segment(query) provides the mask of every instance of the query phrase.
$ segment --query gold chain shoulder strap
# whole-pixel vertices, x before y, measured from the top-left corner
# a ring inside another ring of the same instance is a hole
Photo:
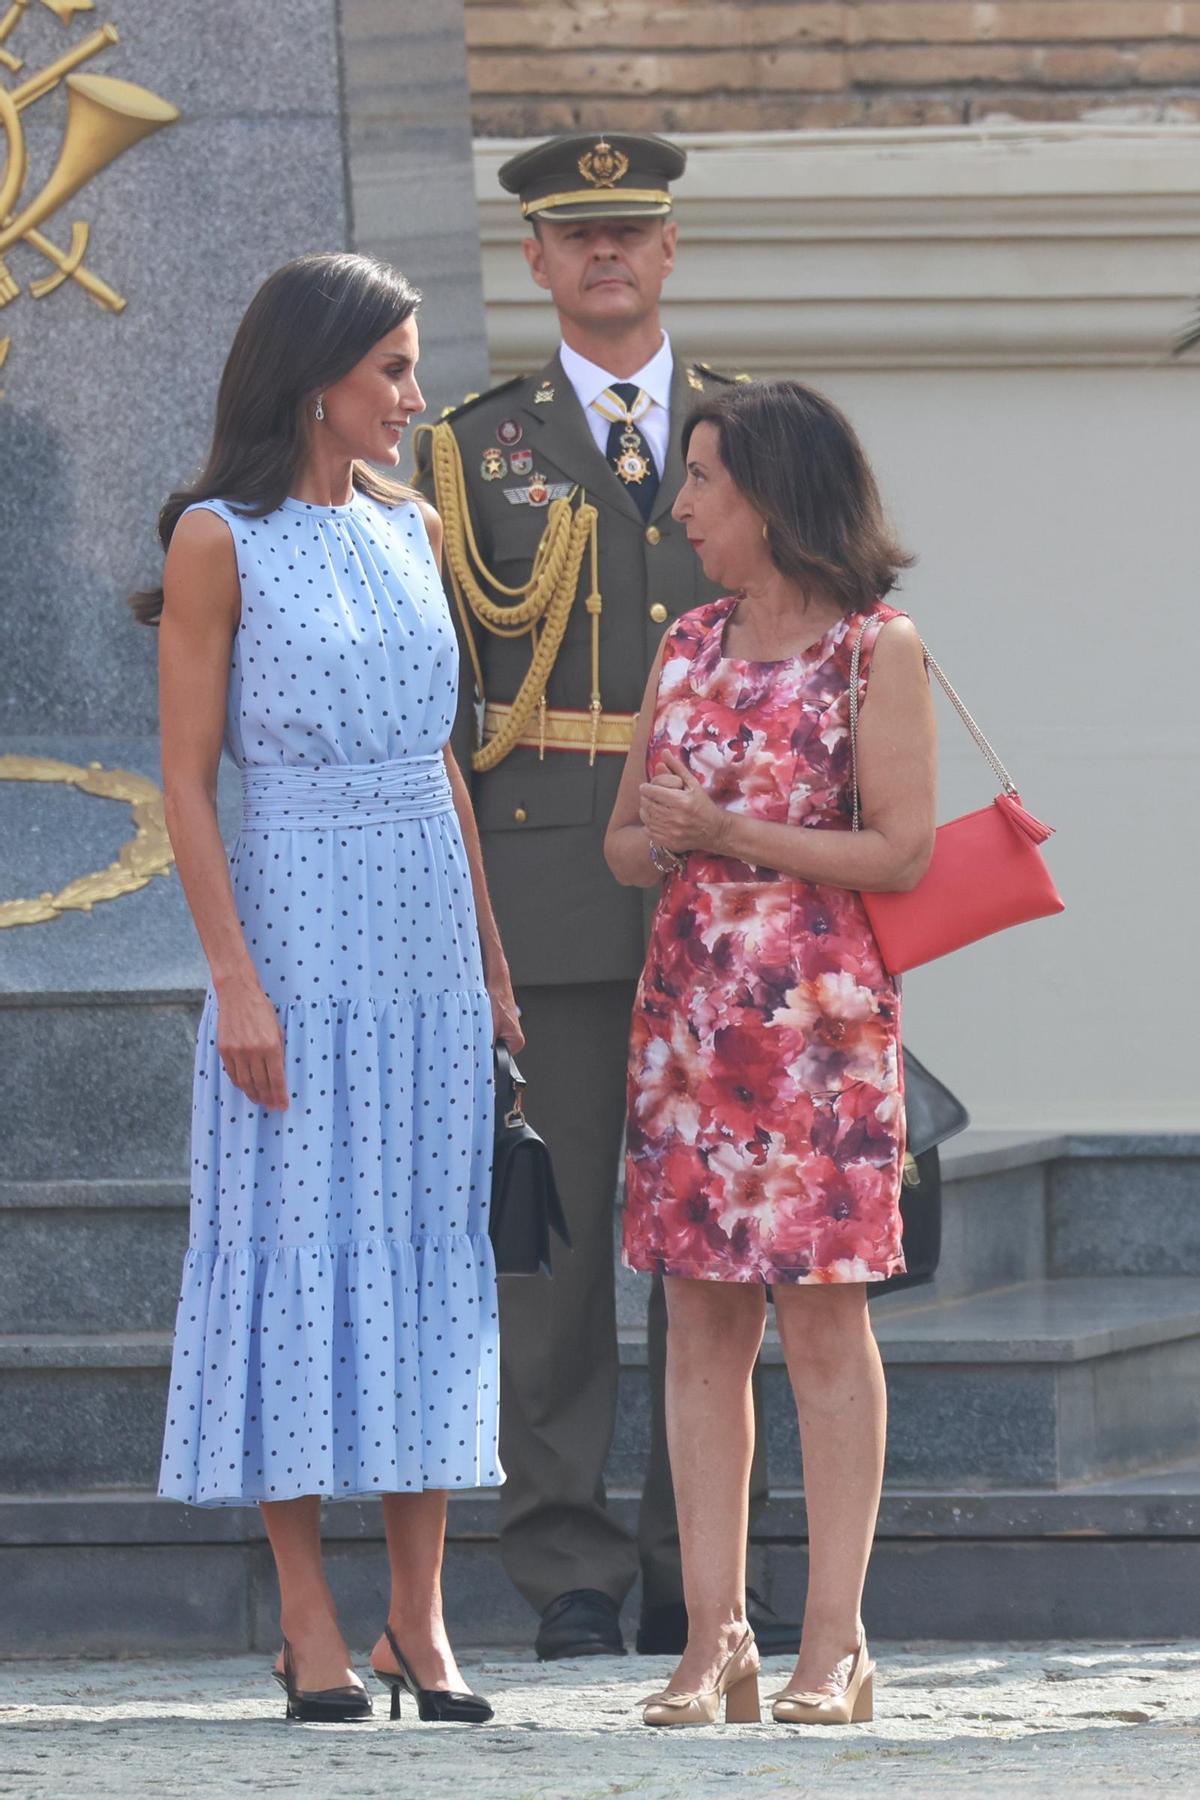
[[[584,554],[591,549],[591,589],[586,602],[592,625],[592,713],[597,726],[601,709],[599,690],[599,623],[601,604],[597,576],[597,509],[581,497],[574,510],[568,498],[552,502],[528,582],[513,588],[497,580],[481,558],[471,519],[461,452],[452,427],[446,421],[429,427],[436,507],[443,521],[446,561],[480,701],[486,702],[484,676],[472,621],[502,639],[530,635],[534,645],[530,667],[497,733],[472,754],[472,767],[480,773],[496,766],[515,746],[543,701],[576,595]],[[506,606],[493,601],[480,582],[518,602]]]
[[[1017,789],[1004,765],[962,700],[921,639],[919,638],[926,667],[936,678],[994,772],[1006,793],[1016,795]],[[873,619],[870,615],[862,622],[856,635],[852,652],[849,680],[849,719],[853,805],[853,830],[860,829],[860,812],[857,751],[859,704],[859,674],[863,636]]]

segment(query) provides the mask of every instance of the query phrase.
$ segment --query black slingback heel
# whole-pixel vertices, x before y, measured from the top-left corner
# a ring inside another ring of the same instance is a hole
[[[487,1723],[494,1715],[493,1709],[486,1699],[472,1692],[421,1688],[390,1627],[385,1624],[384,1633],[400,1670],[398,1675],[371,1667],[376,1678],[391,1691],[391,1721],[401,1718],[400,1694],[403,1688],[417,1701],[419,1719],[424,1722],[454,1722],[466,1724]]]
[[[373,1716],[373,1705],[369,1694],[360,1686],[347,1686],[328,1690],[310,1691],[297,1689],[293,1655],[290,1644],[285,1637],[283,1641],[284,1671],[272,1670],[273,1677],[287,1693],[286,1719],[304,1722],[353,1722]]]

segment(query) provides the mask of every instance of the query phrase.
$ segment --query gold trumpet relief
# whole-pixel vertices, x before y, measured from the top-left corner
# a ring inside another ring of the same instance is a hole
[[[91,225],[81,220],[72,221],[70,243],[65,248],[40,229],[109,164],[139,141],[179,119],[178,108],[147,89],[116,77],[74,72],[119,42],[118,32],[111,22],[78,36],[63,54],[40,68],[29,69],[21,57],[19,29],[35,0],[0,0],[0,309],[17,299],[23,290],[4,259],[18,243],[34,251],[49,270],[28,280],[28,296],[39,301],[72,280],[100,307],[118,314],[127,305],[124,297],[86,265]],[[67,95],[66,116],[57,164],[38,192],[26,195],[29,159],[23,115],[62,83]],[[36,0],[75,35],[76,15],[94,11],[94,0]],[[0,335],[0,366],[7,356],[12,338]]]
[[[69,911],[91,912],[93,905],[142,889],[157,875],[168,875],[174,860],[166,828],[161,790],[151,778],[125,769],[106,769],[97,762],[84,767],[42,757],[0,754],[0,780],[36,781],[65,784],[99,797],[129,804],[135,833],[121,847],[115,861],[102,869],[83,874],[53,893],[47,891],[36,897],[0,900],[0,928],[47,922]]]

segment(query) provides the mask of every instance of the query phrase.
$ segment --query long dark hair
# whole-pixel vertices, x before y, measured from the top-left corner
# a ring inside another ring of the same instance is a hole
[[[769,553],[779,571],[803,586],[820,585],[847,613],[867,608],[897,585],[900,571],[916,560],[901,547],[889,527],[870,463],[850,422],[824,395],[793,380],[739,383],[700,403],[686,421],[682,435],[685,459],[694,429],[704,421],[717,431],[720,458],[734,483],[763,517]]]
[[[300,256],[273,273],[259,288],[237,330],[219,385],[212,445],[202,473],[192,485],[172,492],[159,513],[158,534],[165,553],[182,512],[197,500],[221,497],[251,517],[261,517],[277,508],[290,491],[303,449],[305,412],[314,395],[344,377],[376,343],[412,315],[421,297],[398,270],[377,259],[348,252]],[[364,462],[353,463],[353,486],[377,499],[394,504],[410,491],[378,475]],[[131,596],[130,604],[139,622],[157,624],[162,611],[162,585]]]

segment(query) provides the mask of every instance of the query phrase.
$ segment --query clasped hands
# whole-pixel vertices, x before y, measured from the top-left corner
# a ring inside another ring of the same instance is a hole
[[[699,850],[721,855],[724,851],[732,828],[731,816],[713,801],[678,756],[669,750],[662,753],[662,767],[653,780],[641,783],[639,791],[639,817],[653,844],[676,853]]]

